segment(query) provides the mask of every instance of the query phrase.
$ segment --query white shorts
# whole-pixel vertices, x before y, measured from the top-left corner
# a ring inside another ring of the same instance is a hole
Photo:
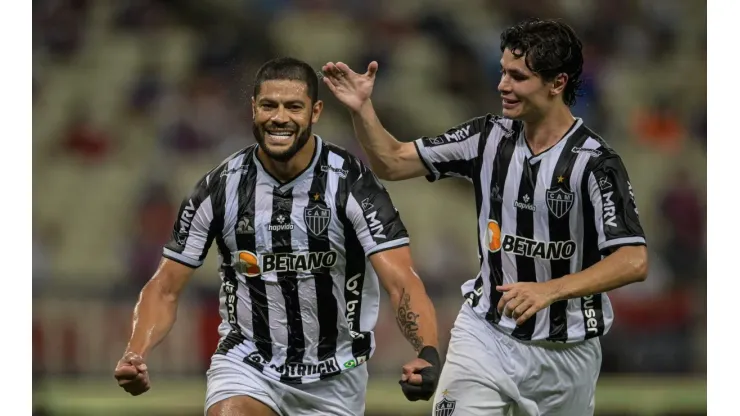
[[[594,413],[595,386],[599,375],[602,358],[599,340],[595,338],[572,344],[528,343],[522,342],[497,329],[475,314],[468,305],[464,304],[452,329],[450,342],[434,400],[433,416],[588,416]]]
[[[207,374],[207,386],[204,415],[209,407],[222,400],[241,395],[252,397],[268,406],[280,416],[318,415],[357,416],[364,415],[368,373],[366,365],[361,365],[353,369],[327,379],[300,385],[289,385],[266,377],[252,367],[238,360],[221,355],[213,355]]]

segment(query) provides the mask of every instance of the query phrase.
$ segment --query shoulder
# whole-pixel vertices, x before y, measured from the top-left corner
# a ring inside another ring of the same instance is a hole
[[[488,129],[489,134],[493,137],[499,138],[502,140],[511,140],[516,141],[523,127],[523,123],[520,121],[507,118],[502,116],[488,114],[487,123],[490,127]]]
[[[330,170],[339,175],[341,180],[351,184],[355,182],[362,176],[372,173],[369,167],[358,157],[341,146],[327,141],[323,141],[324,147],[322,156],[319,161],[322,171]]]
[[[587,164],[587,172],[607,166],[622,166],[622,161],[621,157],[617,151],[601,136],[585,125],[581,127],[584,133],[584,140],[582,140],[580,145],[573,146],[570,151],[574,153],[587,153],[591,156]]]
[[[257,148],[258,144],[254,144],[241,149],[225,158],[216,166],[210,170],[202,177],[201,184],[210,189],[216,186],[229,176],[235,174],[246,174],[251,166],[254,152]]]

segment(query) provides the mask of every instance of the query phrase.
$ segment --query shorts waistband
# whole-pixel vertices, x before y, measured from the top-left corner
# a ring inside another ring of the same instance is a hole
[[[540,347],[553,350],[564,350],[576,347],[587,342],[589,340],[583,340],[572,342],[563,342],[543,340],[522,340],[515,337],[508,333],[498,325],[493,323],[489,322],[490,326],[497,332],[514,341],[526,345]]]

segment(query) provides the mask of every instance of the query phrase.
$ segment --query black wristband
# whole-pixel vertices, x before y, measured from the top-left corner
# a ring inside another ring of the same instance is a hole
[[[423,359],[431,364],[435,367],[440,367],[440,360],[438,352],[435,347],[431,346],[424,346],[418,355],[418,359],[419,358]]]

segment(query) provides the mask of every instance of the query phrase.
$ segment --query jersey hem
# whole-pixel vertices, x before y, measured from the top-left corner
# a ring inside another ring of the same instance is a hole
[[[185,260],[185,256],[180,255],[173,251],[165,248],[163,252],[162,256],[168,259],[176,262],[183,265],[191,268],[196,269],[202,266],[202,262],[195,263],[190,263],[190,259]]]
[[[419,145],[420,139],[418,139],[413,142],[417,153],[422,163],[429,173],[424,177],[430,182],[434,182],[439,179],[440,175],[433,167],[425,158],[422,153],[423,153]]]
[[[410,245],[410,240],[408,237],[390,241],[377,246],[366,253],[366,257],[395,248],[398,248]]]

